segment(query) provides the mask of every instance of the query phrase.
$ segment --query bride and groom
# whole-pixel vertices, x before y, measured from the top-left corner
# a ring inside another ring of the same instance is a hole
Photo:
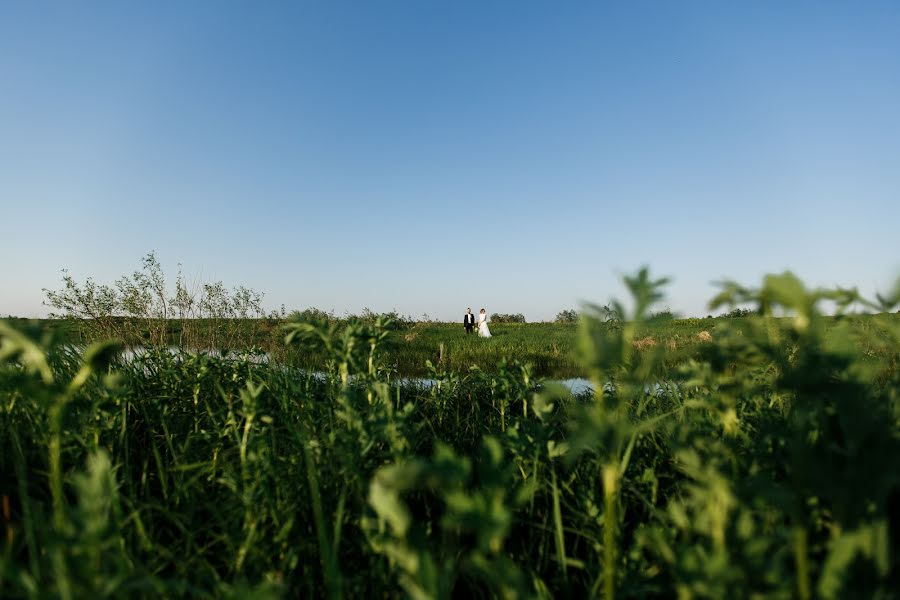
[[[487,317],[486,310],[482,308],[478,316],[477,321],[478,335],[481,337],[490,338],[491,336],[487,323]],[[476,324],[475,315],[471,313],[471,308],[467,308],[466,314],[464,316],[464,326],[467,334],[471,333]]]

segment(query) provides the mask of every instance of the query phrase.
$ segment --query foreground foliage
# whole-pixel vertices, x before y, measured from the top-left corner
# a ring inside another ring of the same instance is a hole
[[[55,341],[52,332],[0,326],[0,495],[3,501],[0,594],[4,597],[194,596],[467,597],[887,597],[900,588],[900,374],[900,331],[895,320],[870,320],[865,328],[840,317],[827,328],[817,308],[822,301],[859,302],[854,292],[808,291],[790,274],[769,277],[758,291],[729,284],[715,305],[754,304],[758,313],[725,323],[691,356],[673,363],[664,344],[639,344],[663,285],[643,271],[627,280],[636,308],[613,307],[624,319],[611,322],[603,307],[587,307],[578,329],[579,355],[598,392],[574,397],[566,388],[538,381],[529,365],[504,361],[495,372],[453,372],[429,362],[431,386],[399,382],[387,366],[393,329],[389,319],[317,324],[301,319],[286,326],[286,344],[323,357],[324,372],[305,372],[249,353],[228,358],[153,350],[124,362],[114,342],[98,343],[81,353]],[[887,297],[872,308],[888,309],[895,300]]]

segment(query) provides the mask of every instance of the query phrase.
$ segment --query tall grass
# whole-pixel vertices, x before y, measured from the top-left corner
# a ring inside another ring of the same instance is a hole
[[[758,314],[719,322],[713,336],[682,356],[662,343],[646,344],[647,331],[666,326],[652,317],[664,283],[643,271],[626,280],[637,307],[614,324],[600,308],[587,308],[573,334],[579,363],[599,392],[577,396],[537,377],[533,367],[509,357],[490,372],[432,361],[427,367],[434,385],[398,382],[392,358],[400,341],[389,319],[326,324],[292,321],[282,332],[291,351],[321,357],[322,374],[279,362],[153,350],[124,361],[115,343],[99,343],[80,353],[46,330],[0,324],[0,496],[3,502],[0,596],[7,597],[456,597],[746,597],[791,598],[892,597],[899,586],[900,455],[900,328],[896,319],[823,318],[817,307],[824,299],[848,305],[854,293],[807,290],[791,275],[768,277],[758,290],[729,285],[716,305],[756,305]],[[876,309],[890,308],[893,298],[871,304]]]

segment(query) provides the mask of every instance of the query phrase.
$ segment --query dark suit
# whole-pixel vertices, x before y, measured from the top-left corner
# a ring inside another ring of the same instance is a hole
[[[471,334],[475,324],[475,315],[467,312],[464,316],[464,326],[467,334]]]

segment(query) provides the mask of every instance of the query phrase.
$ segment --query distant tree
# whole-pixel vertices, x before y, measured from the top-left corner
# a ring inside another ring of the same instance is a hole
[[[97,283],[91,277],[80,283],[64,270],[62,290],[44,289],[46,306],[51,307],[50,318],[78,320],[90,339],[116,338],[130,345],[164,346],[174,343],[183,348],[224,348],[249,347],[265,333],[258,322],[278,312],[267,314],[262,305],[263,294],[245,286],[226,288],[223,282],[189,282],[179,269],[174,281],[168,280],[154,252],[149,252],[143,257],[140,268],[110,284]],[[170,329],[173,321],[179,321],[176,333]],[[255,322],[249,325],[237,322],[241,320]]]
[[[365,307],[360,314],[349,314],[345,316],[343,320],[350,321],[354,320],[369,323],[375,323],[378,319],[391,319],[394,328],[406,327],[414,325],[416,321],[410,316],[401,315],[396,309],[389,312],[379,313]]]
[[[403,315],[395,309],[394,310],[380,314],[380,316],[384,318],[390,318],[397,327],[409,327],[415,325],[416,321],[411,315]]]
[[[525,323],[526,321],[525,317],[522,313],[511,314],[494,313],[490,315],[490,321],[497,323]]]
[[[726,313],[723,313],[718,317],[723,318],[741,318],[749,316],[755,313],[754,311],[748,308],[735,308],[730,311]]]
[[[335,320],[334,314],[315,307],[309,307],[302,311],[294,310],[289,315],[289,319],[295,321],[301,321],[315,323],[329,322]]]
[[[567,323],[565,324],[576,323],[578,320],[578,313],[575,309],[561,310],[556,316],[554,320],[557,323]]]
[[[274,309],[269,312],[267,316],[268,320],[284,320],[287,318],[288,314],[284,304],[282,304],[279,309]]]

